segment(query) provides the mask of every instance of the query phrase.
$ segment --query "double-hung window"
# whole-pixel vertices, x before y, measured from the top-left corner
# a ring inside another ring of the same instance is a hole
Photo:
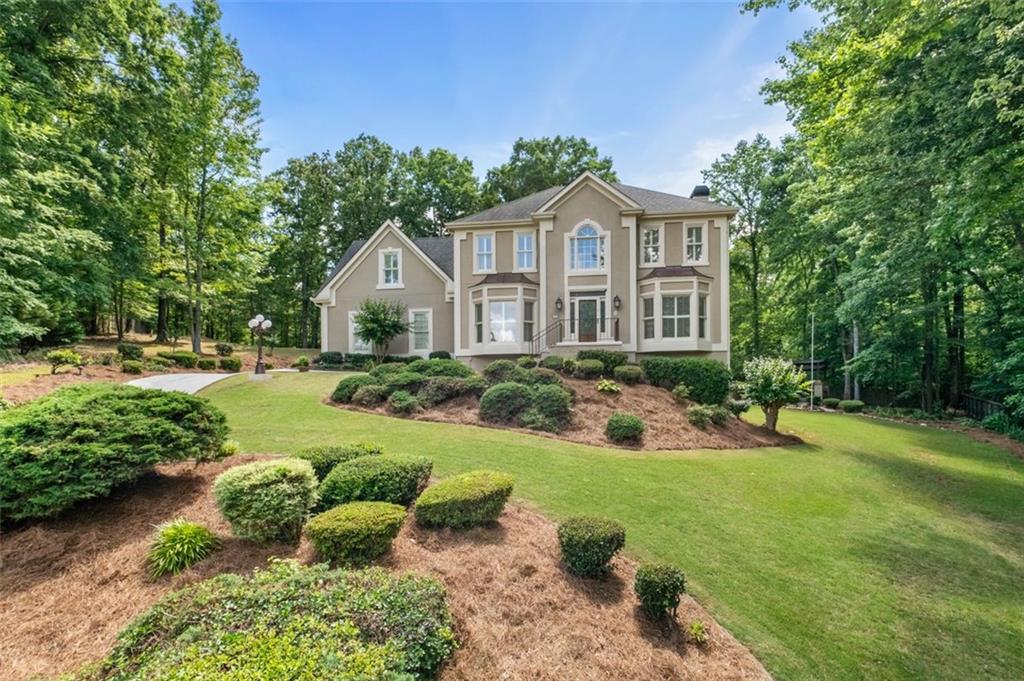
[[[490,343],[518,343],[518,328],[517,301],[489,301]]]
[[[690,338],[690,295],[680,295],[678,296],[662,296],[662,338]]]
[[[402,286],[401,267],[401,253],[400,249],[390,248],[380,250],[380,271],[378,283],[378,287],[383,288],[399,288]]]
[[[704,227],[701,225],[688,225],[686,228],[686,261],[692,263],[698,263],[704,261],[704,243],[703,239]]]
[[[707,304],[708,298],[708,294],[702,292],[698,297],[698,337],[705,340],[708,336],[708,331],[707,316],[708,308]]]
[[[483,311],[483,304],[478,302],[474,304],[475,343],[483,343],[483,332],[484,328]]]
[[[574,236],[570,237],[570,269],[575,271],[603,270],[605,263],[605,237],[599,234],[594,226],[587,224],[577,230]]]
[[[643,339],[653,339],[655,336],[655,302],[653,297],[642,298]]]
[[[535,269],[535,236],[533,232],[515,232],[516,254],[516,269],[523,271]]]
[[[643,229],[642,236],[642,244],[643,264],[648,265],[658,264],[661,260],[661,227],[648,227]]]
[[[431,349],[431,310],[413,310],[409,313],[411,318],[410,323],[411,349],[414,352],[429,352]]]
[[[494,234],[479,234],[475,236],[475,272],[494,272]]]
[[[534,301],[523,301],[523,336],[524,342],[529,342],[533,340],[534,332]]]

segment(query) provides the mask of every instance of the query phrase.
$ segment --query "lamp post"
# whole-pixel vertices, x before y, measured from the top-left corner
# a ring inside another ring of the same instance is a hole
[[[253,319],[249,320],[248,325],[251,331],[257,336],[258,342],[258,358],[254,373],[258,375],[266,374],[266,370],[263,358],[263,336],[268,332],[272,325],[272,322],[261,314],[257,314]]]

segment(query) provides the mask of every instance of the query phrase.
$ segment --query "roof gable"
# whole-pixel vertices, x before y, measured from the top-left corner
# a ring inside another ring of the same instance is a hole
[[[642,210],[641,206],[631,198],[620,191],[614,186],[599,177],[591,171],[586,171],[551,197],[534,212],[541,213],[553,211],[562,203],[585,186],[591,186],[624,209],[633,209]]]

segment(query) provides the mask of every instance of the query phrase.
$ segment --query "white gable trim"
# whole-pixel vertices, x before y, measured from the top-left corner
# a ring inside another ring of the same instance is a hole
[[[642,210],[642,206],[590,171],[585,171],[534,212],[534,215],[541,214],[553,211],[556,207],[570,196],[586,185],[592,186],[625,209]]]
[[[389,231],[395,234],[396,238],[411,252],[417,256],[435,275],[445,283],[448,290],[452,289],[454,284],[447,274],[442,270],[406,235],[390,220],[386,220],[358,251],[353,258],[326,283],[312,300],[315,304],[335,304],[335,293],[337,289],[379,244]]]

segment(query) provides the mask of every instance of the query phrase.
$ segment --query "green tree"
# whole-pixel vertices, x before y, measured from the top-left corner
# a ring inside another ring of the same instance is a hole
[[[480,206],[480,186],[474,174],[472,162],[467,158],[460,158],[448,150],[437,148],[424,152],[417,147],[399,158],[399,183],[397,195],[397,214],[404,232],[412,236],[439,236],[443,234],[445,223],[474,211]]]
[[[329,236],[329,250],[338,257],[352,241],[369,237],[385,221],[395,217],[395,206],[398,189],[398,171],[399,155],[392,146],[371,135],[362,134],[348,141],[335,155],[335,181],[338,193],[338,221],[341,228]]]
[[[780,409],[785,405],[797,402],[810,388],[810,382],[799,369],[787,360],[767,357],[757,357],[746,362],[743,369],[744,379],[740,387],[745,397],[762,408],[765,415],[765,426],[775,433]]]
[[[390,343],[399,335],[407,332],[409,328],[405,306],[397,301],[367,299],[362,302],[353,319],[358,328],[358,335],[361,340],[371,344],[377,362],[381,362],[387,356]]]
[[[528,140],[523,138],[516,139],[509,161],[488,171],[483,189],[484,202],[490,204],[510,201],[553,186],[566,184],[587,170],[610,182],[618,182],[611,158],[607,156],[602,157],[595,146],[582,137],[568,136],[557,136],[552,138],[546,137]]]

